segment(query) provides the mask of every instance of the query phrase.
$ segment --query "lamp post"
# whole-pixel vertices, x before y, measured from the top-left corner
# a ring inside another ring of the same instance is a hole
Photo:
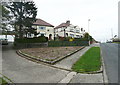
[[[88,19],[88,34],[89,32],[89,25],[90,19]]]
[[[90,46],[90,38],[89,29],[89,25],[90,19],[88,19],[88,35],[89,33],[88,38],[89,44]]]

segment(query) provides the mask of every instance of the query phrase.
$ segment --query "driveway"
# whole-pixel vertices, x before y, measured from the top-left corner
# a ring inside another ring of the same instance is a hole
[[[12,82],[19,83],[56,83],[63,79],[69,72],[67,71],[62,70],[54,68],[40,64],[38,64],[28,60],[21,57],[16,54],[16,49],[15,51],[12,47],[12,43],[11,43],[7,46],[8,45],[4,46],[3,45],[2,56],[2,73],[6,76],[12,80],[14,81]]]
[[[112,43],[103,43],[99,46],[101,46],[102,54],[103,58],[105,63],[106,73],[108,77],[108,82],[111,83],[118,83],[118,44]],[[120,48],[120,45],[119,46]]]

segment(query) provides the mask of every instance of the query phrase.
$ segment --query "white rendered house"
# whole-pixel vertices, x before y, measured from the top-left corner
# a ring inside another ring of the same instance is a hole
[[[32,27],[37,29],[37,33],[40,33],[36,36],[43,36],[48,37],[49,41],[50,40],[54,39],[54,26],[41,19],[37,19],[35,23],[34,22]]]
[[[80,26],[75,26],[71,24],[70,25],[70,21],[66,21],[66,23],[62,23],[56,27],[54,28],[55,36],[56,38],[58,36],[63,37],[67,37],[78,38],[82,38],[84,36],[85,30],[83,30],[83,28],[78,27]]]

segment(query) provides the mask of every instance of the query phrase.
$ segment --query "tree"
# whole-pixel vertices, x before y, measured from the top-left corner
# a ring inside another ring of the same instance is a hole
[[[6,8],[4,4],[1,3],[0,6],[1,16],[2,14],[1,19],[0,29],[1,27],[2,29],[1,30],[2,34],[5,34],[7,39],[7,33],[9,29],[10,25],[10,19],[13,17],[10,15],[10,11]]]
[[[89,33],[85,33],[84,35],[84,39],[85,38],[89,40],[92,40],[93,39],[92,36],[89,35]]]
[[[85,33],[84,36],[84,38],[88,39],[89,37],[89,33]]]
[[[6,26],[9,24],[9,21],[11,18],[10,14],[9,16],[10,12],[4,5],[0,4],[0,9],[2,12],[1,20],[2,18],[1,26],[0,26],[2,29],[2,31],[7,31],[8,30]]]
[[[19,38],[22,38],[24,34],[24,32],[26,29],[24,28],[28,27],[30,30],[32,28],[32,24],[36,21],[37,9],[33,1],[27,1],[29,2],[22,1],[24,2],[12,2],[8,5],[6,7],[10,9],[13,14],[15,18],[15,24],[14,22],[15,27],[17,27],[15,31],[19,33],[18,34]]]

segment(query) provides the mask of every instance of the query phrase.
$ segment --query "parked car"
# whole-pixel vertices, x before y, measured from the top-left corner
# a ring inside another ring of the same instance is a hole
[[[4,38],[1,38],[0,40],[0,44],[3,45],[8,45],[8,39]]]

